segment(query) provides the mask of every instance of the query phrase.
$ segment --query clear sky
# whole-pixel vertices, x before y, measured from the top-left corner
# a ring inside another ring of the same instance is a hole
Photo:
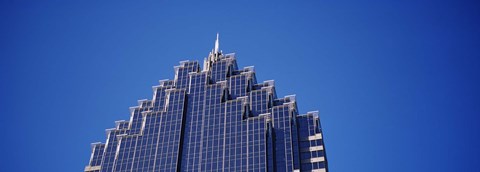
[[[129,107],[137,105],[137,99],[152,99],[152,87],[161,79],[172,79],[174,75],[173,66],[182,60],[202,60],[214,46],[215,34],[220,32],[220,47],[225,53],[236,52],[240,67],[255,65],[258,81],[275,79],[278,96],[296,94],[300,113],[319,109],[323,128],[330,170],[334,172],[369,172],[480,171],[480,6],[478,1],[440,0],[363,1],[323,0],[303,2],[267,1],[232,2],[216,1],[201,2],[143,1],[102,1],[84,0],[73,2],[54,1],[46,2],[3,0],[0,4],[0,115],[2,163],[0,171],[82,171],[90,157],[90,142],[105,141],[105,129],[114,127],[114,120],[129,119]]]

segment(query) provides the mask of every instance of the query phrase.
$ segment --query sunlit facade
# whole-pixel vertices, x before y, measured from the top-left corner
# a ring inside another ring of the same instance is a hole
[[[323,172],[328,171],[322,132],[317,111],[299,114],[294,96],[277,97],[273,81],[257,82],[253,66],[238,69],[235,54],[224,54],[218,50],[218,36],[215,47],[204,61],[202,69],[197,61],[182,61],[179,66],[175,66],[175,78],[171,80],[161,80],[159,86],[153,86],[153,98],[149,100],[138,100],[138,106],[130,107],[130,119],[126,121],[116,121],[116,127],[106,130],[107,138],[105,143],[93,143],[91,156],[88,164],[85,168],[85,172],[138,171],[267,171],[314,171]]]

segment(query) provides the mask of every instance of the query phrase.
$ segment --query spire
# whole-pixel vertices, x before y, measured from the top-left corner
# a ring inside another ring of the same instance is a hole
[[[217,61],[222,57],[222,53],[219,49],[219,33],[217,33],[217,37],[215,42],[215,46],[209,54],[207,58],[205,58],[204,65],[204,70],[209,70],[211,67],[212,63],[216,62]]]
[[[219,33],[217,33],[217,37],[215,42],[215,46],[214,53],[217,54],[219,53]]]

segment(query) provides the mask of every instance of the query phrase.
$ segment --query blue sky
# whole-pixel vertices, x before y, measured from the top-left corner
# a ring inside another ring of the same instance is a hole
[[[114,120],[129,119],[128,107],[136,105],[138,99],[152,98],[152,87],[161,79],[173,78],[173,66],[182,60],[202,60],[213,47],[216,32],[220,32],[220,46],[223,52],[236,52],[240,67],[255,65],[258,81],[275,79],[278,96],[296,94],[301,113],[319,109],[331,172],[476,171],[480,171],[480,119],[480,49],[480,5],[475,1],[408,0],[404,1],[359,1],[255,2],[226,2],[222,1],[194,2],[150,1],[137,2],[123,1],[86,1],[66,2],[56,1],[43,2],[13,1],[0,1],[0,84],[2,147],[2,163],[0,171],[82,171],[90,157],[90,142],[105,141],[105,129],[114,127]]]

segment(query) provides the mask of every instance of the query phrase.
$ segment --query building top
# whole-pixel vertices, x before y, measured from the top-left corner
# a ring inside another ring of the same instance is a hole
[[[130,119],[116,121],[115,128],[106,129],[107,137],[105,143],[93,143],[91,156],[84,172],[115,171],[239,171],[237,170],[270,172],[281,171],[305,171],[328,172],[327,161],[324,149],[323,137],[317,110],[303,115],[298,114],[297,103],[294,94],[279,99],[276,94],[274,80],[257,82],[254,67],[238,68],[235,54],[223,54],[219,47],[219,34],[217,34],[214,47],[205,60],[203,72],[198,61],[181,61],[179,65],[174,67],[175,73],[174,79],[159,80],[159,85],[153,87],[153,96],[152,100],[144,99],[138,101],[138,105],[130,108]]]

